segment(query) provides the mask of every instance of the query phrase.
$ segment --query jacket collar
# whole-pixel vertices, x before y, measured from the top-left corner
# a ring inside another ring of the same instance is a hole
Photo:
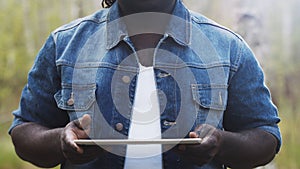
[[[173,11],[172,14],[174,17],[172,17],[167,28],[165,32],[168,36],[172,37],[175,41],[176,42],[181,45],[186,46],[190,44],[191,34],[191,17],[190,13],[186,7],[182,4],[181,0],[177,0]],[[107,49],[110,49],[114,47],[128,35],[124,21],[121,19],[119,19],[121,15],[120,16],[120,11],[117,3],[114,3],[110,9],[109,10],[107,17],[107,45]]]

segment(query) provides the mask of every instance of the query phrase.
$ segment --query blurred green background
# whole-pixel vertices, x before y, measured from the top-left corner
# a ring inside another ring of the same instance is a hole
[[[184,3],[191,9],[201,13],[235,31],[242,35],[253,49],[265,72],[266,78],[266,82],[271,91],[273,101],[278,107],[282,121],[281,120],[280,126],[283,138],[283,144],[280,152],[271,164],[261,168],[284,169],[300,169],[300,132],[297,130],[300,126],[300,105],[300,90],[298,89],[300,82],[300,11],[300,1],[296,0],[286,0],[286,1],[274,0],[184,0]],[[45,0],[0,0],[0,169],[32,169],[36,167],[19,159],[16,155],[9,136],[7,132],[13,118],[11,112],[18,107],[19,99],[22,88],[26,84],[27,74],[32,65],[38,51],[48,36],[55,28],[72,20],[92,13],[100,8],[101,0],[53,0],[49,1]]]

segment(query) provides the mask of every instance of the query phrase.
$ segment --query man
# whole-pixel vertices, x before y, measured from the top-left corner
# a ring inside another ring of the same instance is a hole
[[[271,103],[269,91],[264,84],[262,71],[248,46],[238,35],[202,16],[187,10],[180,0],[119,0],[115,1],[103,1],[111,8],[102,10],[93,15],[77,20],[54,31],[43,46],[28,77],[28,82],[23,91],[19,109],[14,112],[15,118],[10,131],[17,154],[23,159],[41,167],[53,167],[59,164],[64,168],[130,168],[128,147],[124,146],[79,146],[73,141],[77,139],[97,138],[122,139],[131,138],[135,111],[139,94],[140,82],[143,67],[152,69],[151,79],[155,79],[155,96],[160,116],[161,138],[202,138],[202,143],[190,145],[174,145],[170,148],[162,147],[160,163],[147,166],[142,160],[137,168],[223,168],[227,166],[233,168],[251,168],[266,164],[271,161],[279,150],[281,141],[280,134],[277,124],[279,120],[275,106]],[[142,134],[146,137],[150,131],[148,130]]]

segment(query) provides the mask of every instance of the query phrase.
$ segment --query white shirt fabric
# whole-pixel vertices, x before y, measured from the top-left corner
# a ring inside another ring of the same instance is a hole
[[[145,67],[140,64],[140,69],[137,80],[137,86],[133,108],[129,133],[128,139],[160,139],[161,137],[160,115],[158,98],[157,93],[153,67]],[[127,145],[127,148],[124,169],[162,169],[162,150],[161,145],[157,144],[149,144],[145,145]]]

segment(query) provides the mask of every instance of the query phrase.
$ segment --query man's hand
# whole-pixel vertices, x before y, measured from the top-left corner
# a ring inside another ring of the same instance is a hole
[[[182,158],[186,159],[192,163],[200,166],[205,164],[209,162],[214,159],[223,164],[231,168],[240,168],[244,169],[253,168],[264,165],[270,162],[274,157],[276,153],[277,140],[273,135],[267,132],[260,129],[254,129],[238,132],[234,132],[224,131],[217,129],[210,125],[204,124],[197,127],[194,132],[190,132],[189,135],[192,138],[202,138],[203,140],[201,143],[193,145],[179,145],[176,151],[180,154]]]
[[[202,124],[204,125],[199,125],[195,130],[194,132],[190,132],[189,135],[190,138],[201,138],[203,139],[201,143],[193,145],[179,145],[178,148],[178,152],[181,156],[189,161],[194,164],[201,166],[211,161],[216,155],[219,151],[221,144],[221,131],[212,126],[207,124]]]
[[[90,130],[91,118],[89,115],[84,115],[83,117],[78,120],[73,121],[68,124],[64,129],[61,134],[61,146],[64,157],[72,163],[75,164],[80,164],[88,162],[94,159],[100,155],[103,150],[98,146],[86,146],[81,147],[77,145],[74,141],[74,140],[79,139],[88,139]]]

